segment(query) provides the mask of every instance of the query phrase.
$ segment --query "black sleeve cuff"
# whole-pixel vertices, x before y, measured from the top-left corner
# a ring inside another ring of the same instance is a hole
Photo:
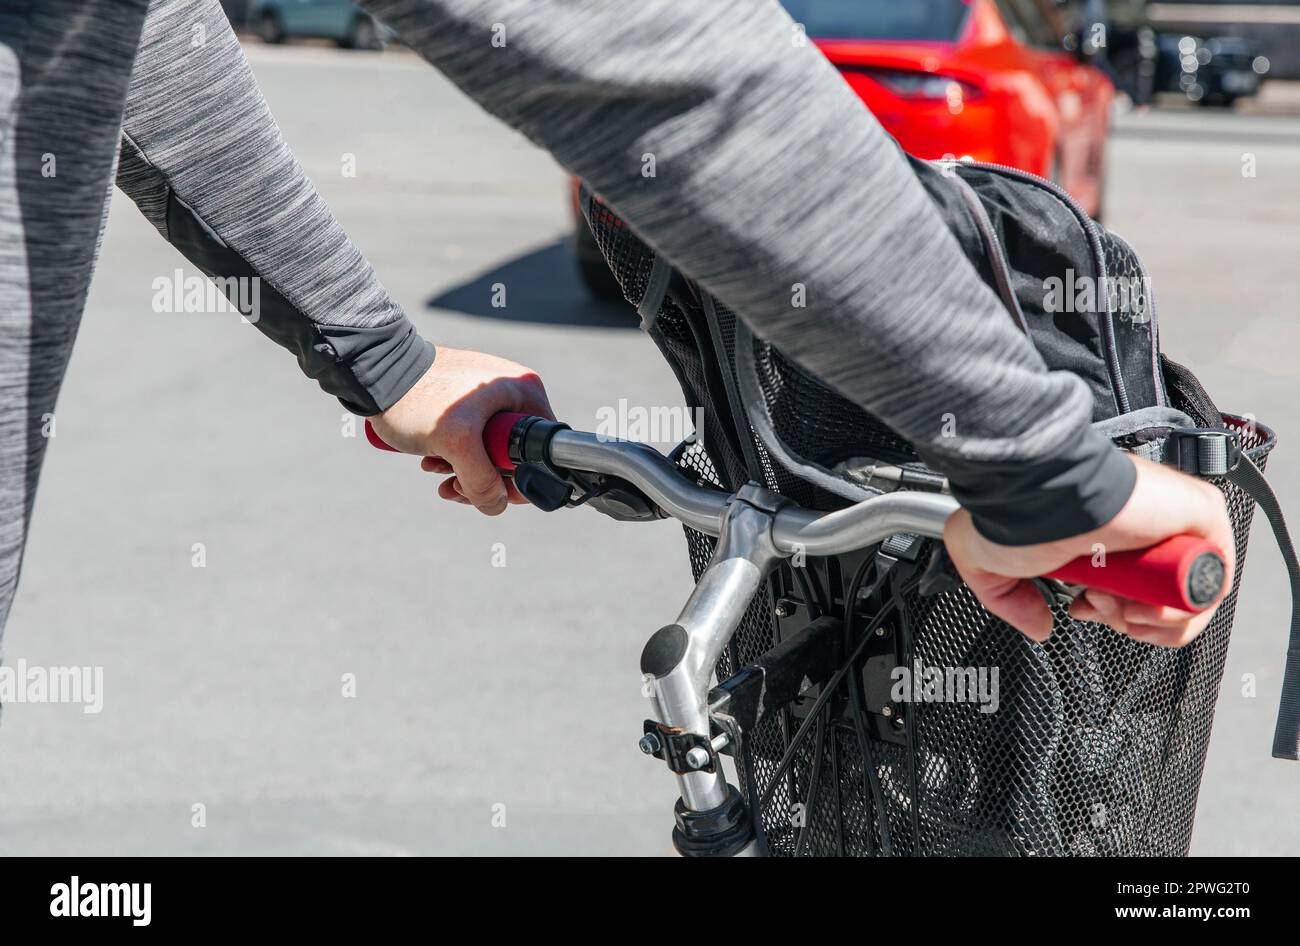
[[[398,401],[428,370],[435,358],[435,347],[420,336],[409,321],[404,318],[387,325],[369,328],[357,328],[317,324],[316,329],[333,352],[333,357],[340,365],[346,365],[353,383],[348,385],[349,392],[335,391],[344,407],[356,414],[370,416],[386,410]]]
[[[261,280],[254,310],[244,314],[265,335],[295,354],[303,372],[355,414],[368,416],[383,412],[399,400],[430,367],[434,359],[434,346],[420,337],[406,316],[375,327],[351,327],[313,322],[267,281]],[[169,241],[211,278],[262,278],[246,259],[227,245],[190,206],[170,191],[167,200],[166,230]]]
[[[954,497],[970,512],[977,530],[988,540],[1007,546],[1024,546],[1050,542],[1083,534],[1105,525],[1125,506],[1134,488],[1137,472],[1133,462],[1090,425],[1078,436],[1069,438],[1053,456],[1027,463],[981,463],[958,460],[946,456],[937,462],[927,460],[947,474]]]

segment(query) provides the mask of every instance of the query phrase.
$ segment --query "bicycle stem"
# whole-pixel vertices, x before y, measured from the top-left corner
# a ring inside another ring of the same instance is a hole
[[[707,696],[715,666],[755,595],[759,593],[771,572],[786,555],[775,546],[772,536],[773,516],[785,500],[752,484],[739,491],[723,516],[721,535],[709,564],[675,622],[657,633],[647,644],[642,659],[642,672],[654,677],[651,699],[658,719],[665,727],[709,738],[710,726]],[[727,783],[715,752],[711,771],[692,771],[676,774],[682,798],[678,806],[689,812],[704,813],[723,809],[733,791]],[[752,853],[754,846],[751,841],[740,853]]]

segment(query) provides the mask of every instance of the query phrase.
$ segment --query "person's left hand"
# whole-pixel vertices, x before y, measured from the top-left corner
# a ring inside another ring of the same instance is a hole
[[[422,456],[421,467],[427,472],[451,475],[439,485],[438,494],[445,500],[471,505],[487,515],[499,515],[509,503],[527,502],[494,467],[483,443],[484,426],[498,412],[521,412],[554,419],[544,386],[536,373],[517,363],[488,354],[439,346],[432,367],[396,404],[370,420],[377,434],[394,449]]]

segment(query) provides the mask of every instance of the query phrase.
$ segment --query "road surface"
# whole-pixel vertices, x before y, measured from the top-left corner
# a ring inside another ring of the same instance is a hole
[[[647,707],[639,692],[638,655],[647,635],[674,616],[691,587],[680,530],[673,524],[621,525],[582,511],[547,515],[527,508],[493,520],[435,502],[435,480],[418,473],[415,460],[374,453],[347,427],[340,408],[299,375],[291,358],[233,315],[154,312],[153,279],[190,268],[119,194],[56,422],[21,587],[5,642],[5,662],[104,667],[103,712],[89,715],[76,705],[10,704],[0,730],[0,854],[668,853],[673,780],[635,749]],[[428,338],[512,356],[542,373],[558,412],[576,426],[593,426],[602,407],[678,405],[676,384],[627,310],[592,303],[577,283],[562,244],[568,229],[564,176],[549,158],[481,112],[413,56],[251,45],[250,56],[288,138],[342,222]],[[1296,417],[1300,222],[1300,120],[1183,112],[1125,119],[1111,151],[1108,221],[1140,249],[1156,278],[1166,350],[1196,369],[1223,406],[1278,426],[1284,438],[1270,471],[1285,502],[1300,517],[1300,424]],[[1294,818],[1300,766],[1270,760],[1269,747],[1288,608],[1279,556],[1258,528],[1209,758],[1194,852],[1300,854],[1300,825]],[[1245,674],[1256,675],[1258,696],[1242,696]],[[495,285],[507,288],[506,308],[490,304]]]

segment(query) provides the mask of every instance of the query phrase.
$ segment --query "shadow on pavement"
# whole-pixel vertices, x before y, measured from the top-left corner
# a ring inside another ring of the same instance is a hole
[[[639,318],[628,303],[597,300],[589,293],[577,274],[576,265],[565,241],[560,240],[502,264],[428,300],[426,306],[497,319],[545,324],[634,329],[639,328]],[[504,288],[506,305],[500,307],[492,305],[500,287]]]

